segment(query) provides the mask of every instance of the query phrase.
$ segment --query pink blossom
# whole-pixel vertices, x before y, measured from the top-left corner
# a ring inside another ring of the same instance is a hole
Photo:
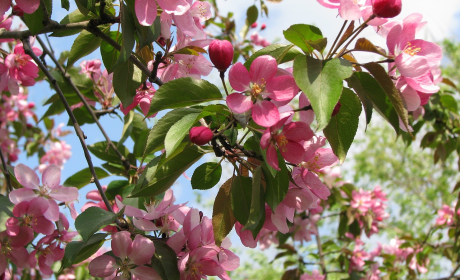
[[[442,208],[437,211],[438,216],[436,220],[436,224],[439,226],[447,225],[451,225],[455,222],[454,221],[455,212],[453,207],[449,207],[448,205],[443,205]]]
[[[271,43],[267,40],[261,36],[260,36],[258,32],[253,32],[250,36],[251,41],[253,45],[259,46],[266,47],[270,45]]]
[[[110,276],[116,272],[121,274],[120,279],[126,278],[131,274],[138,279],[145,279],[160,280],[161,278],[153,268],[144,265],[150,261],[155,251],[155,246],[151,240],[139,234],[135,236],[134,241],[131,240],[130,233],[126,231],[123,231],[113,234],[111,244],[113,254],[122,261],[118,261],[109,255],[103,255],[98,257],[91,261],[88,267],[90,275],[97,277],[106,277]],[[138,266],[135,268],[131,268],[134,266]]]
[[[8,259],[13,263],[20,268],[24,268],[28,266],[27,262],[29,255],[27,249],[23,247],[31,242],[34,238],[33,230],[30,228],[21,226],[19,229],[19,233],[15,236],[8,235],[6,231],[0,232],[0,276],[4,273],[8,266]]]
[[[40,0],[15,0],[16,3],[19,8],[25,12],[25,13],[30,14],[34,13],[38,8],[40,4]],[[0,2],[0,15],[3,15],[10,8],[12,0],[3,0],[1,1]]]
[[[267,162],[275,169],[279,170],[278,161],[277,148],[278,148],[283,158],[289,162],[296,164],[300,163],[303,159],[303,156],[305,152],[304,148],[299,142],[308,140],[313,137],[314,134],[309,125],[301,122],[292,122],[288,124],[285,124],[287,117],[275,123],[277,124],[265,130],[261,138],[260,143],[262,149],[267,150]],[[281,133],[279,130],[282,128]]]
[[[365,264],[365,260],[367,260],[368,259],[370,255],[363,249],[361,249],[361,243],[357,242],[353,251],[353,253],[350,259],[350,270],[355,270],[362,271]]]
[[[360,9],[365,4],[359,2],[364,2],[362,1],[339,0],[317,0],[319,4],[327,8],[334,9],[338,9],[339,14],[342,19],[347,20],[357,20],[361,18],[361,13]]]
[[[101,77],[102,73],[100,68],[102,63],[99,59],[95,59],[95,60],[86,61],[86,60],[81,62],[80,65],[81,69],[80,73],[81,73],[85,74],[88,78],[92,79],[95,83],[98,83]]]
[[[8,158],[11,162],[17,161],[18,159],[18,155],[19,155],[21,151],[17,147],[17,143],[9,138],[9,133],[7,129],[1,128],[0,129],[0,149],[1,149],[4,156]]]
[[[356,209],[357,209],[363,213],[365,213],[370,209],[372,205],[372,201],[371,192],[360,189],[358,192],[354,190],[352,193],[352,200],[350,204],[350,206]]]
[[[324,280],[325,278],[325,276],[320,274],[318,270],[314,269],[311,274],[308,274],[306,273],[300,276],[300,280]]]
[[[38,66],[31,61],[31,57],[25,54],[22,44],[17,44],[14,49],[14,52],[8,55],[4,60],[0,61],[0,89],[8,89],[12,95],[17,95],[19,92],[19,85],[26,86],[32,86],[35,84],[35,80],[38,76]],[[41,50],[33,46],[33,51],[38,57],[42,54]]]
[[[146,26],[150,26],[154,21],[157,15],[157,3],[164,12],[168,14],[175,14],[180,15],[185,13],[191,6],[184,0],[135,0],[135,12],[138,19],[139,23]]]
[[[39,172],[43,173],[46,168],[50,165],[56,165],[62,169],[65,163],[72,155],[71,150],[71,146],[64,141],[59,141],[57,142],[53,142],[49,143],[49,147],[47,152],[40,159],[40,164],[38,168]]]
[[[60,184],[61,169],[53,164],[49,166],[43,171],[42,180],[43,185],[41,185],[37,174],[30,168],[22,164],[18,164],[14,169],[16,178],[18,181],[24,188],[16,189],[11,192],[9,196],[11,201],[15,204],[17,204],[23,201],[30,201],[36,197],[42,197],[46,198],[49,204],[48,210],[44,213],[44,217],[51,221],[57,221],[59,218],[59,208],[55,200],[66,202],[71,202],[77,199],[78,195],[78,189],[74,187],[65,187]]]
[[[156,116],[156,113],[149,116],[147,116],[150,108],[151,101],[156,91],[152,84],[148,83],[146,83],[140,86],[140,88],[136,90],[136,94],[133,101],[129,106],[125,107],[121,103],[120,106],[120,110],[124,113],[122,114],[126,115],[138,105],[140,105],[142,112],[147,118],[151,118]]]
[[[50,206],[47,200],[41,197],[37,197],[29,201],[23,201],[15,205],[13,212],[14,217],[8,218],[6,225],[7,229],[7,233],[12,236],[17,236],[20,232],[20,226],[26,226],[31,227],[35,232],[40,233],[46,235],[52,234],[54,230],[54,224],[43,216]]]
[[[212,17],[211,8],[211,4],[207,2],[203,1],[195,1],[192,6],[192,0],[187,0],[191,8],[182,14],[173,14],[172,16],[177,27],[182,33],[195,39],[205,39],[206,35],[200,22],[207,20]]]
[[[230,109],[237,114],[241,114],[251,110],[253,120],[258,124],[265,127],[270,127],[275,125],[280,119],[280,114],[275,104],[267,100],[267,98],[282,102],[288,102],[293,99],[299,90],[292,76],[288,74],[276,77],[278,70],[276,61],[272,56],[264,55],[256,58],[252,63],[249,71],[239,62],[233,65],[229,73],[229,81],[234,90],[239,91],[231,94],[227,97],[227,104]]]

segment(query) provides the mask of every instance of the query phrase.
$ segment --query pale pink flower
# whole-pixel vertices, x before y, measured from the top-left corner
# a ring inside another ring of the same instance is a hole
[[[239,91],[231,94],[227,97],[227,104],[230,109],[237,114],[241,114],[251,110],[253,120],[258,124],[265,127],[270,127],[276,124],[280,119],[280,115],[276,105],[265,98],[269,98],[281,102],[288,102],[294,98],[298,93],[299,89],[295,82],[293,77],[289,74],[280,76],[276,76],[278,71],[276,60],[267,54],[256,58],[252,63],[249,72],[243,64],[239,62],[233,65],[229,73],[229,81],[234,90]]]
[[[71,146],[64,141],[53,142],[49,143],[48,150],[40,159],[40,164],[38,168],[39,172],[43,173],[46,168],[50,165],[55,165],[63,169],[65,162],[72,156],[71,150]]]
[[[19,8],[25,12],[25,13],[30,14],[34,13],[38,8],[40,4],[40,0],[15,0],[16,3]],[[0,2],[0,15],[3,15],[10,8],[12,1],[10,0],[3,0],[1,1]]]
[[[190,9],[190,5],[187,1],[183,0],[135,0],[135,12],[138,19],[139,23],[146,26],[150,26],[154,21],[157,15],[157,2],[164,13],[170,14],[183,15],[186,11]]]
[[[151,84],[147,82],[145,85],[141,85],[139,89],[136,90],[136,94],[133,101],[129,106],[125,107],[121,103],[120,106],[120,110],[124,113],[122,114],[126,115],[138,105],[140,105],[140,107],[143,113],[147,118],[151,118],[156,116],[157,113],[147,116],[150,108],[151,101],[156,91],[152,84]]]
[[[355,270],[362,271],[365,264],[365,260],[367,260],[368,259],[370,255],[363,249],[361,249],[361,243],[357,242],[356,241],[355,249],[354,247],[353,253],[350,259],[350,270]]]
[[[16,178],[18,181],[24,188],[16,189],[11,192],[9,196],[11,201],[15,204],[17,204],[23,201],[30,201],[36,197],[42,197],[46,198],[49,204],[48,210],[44,213],[44,217],[51,221],[57,221],[59,218],[59,208],[55,200],[66,202],[71,202],[77,199],[78,195],[78,189],[74,187],[65,187],[60,185],[61,169],[54,165],[48,166],[44,171],[42,177],[42,185],[40,185],[40,181],[36,173],[28,167],[22,164],[18,164],[14,169]]]
[[[253,32],[250,36],[251,41],[253,45],[259,46],[266,47],[270,45],[271,43],[267,40],[261,36],[260,36],[258,32]]]
[[[446,225],[452,225],[454,222],[454,218],[455,212],[453,207],[449,207],[448,205],[443,205],[442,208],[437,211],[438,216],[436,220],[436,224],[439,226]]]
[[[161,278],[153,268],[144,265],[150,261],[155,251],[155,246],[151,240],[139,234],[135,236],[134,240],[131,239],[130,234],[127,230],[113,234],[111,244],[113,254],[119,259],[118,261],[110,255],[104,255],[100,256],[91,261],[88,267],[90,274],[95,277],[106,277],[110,276],[116,272],[121,274],[116,279],[122,279],[127,278],[131,273],[136,279],[145,280],[149,279],[156,280],[160,280]],[[136,265],[138,267],[131,268]]]
[[[350,206],[361,211],[364,215],[370,209],[372,205],[372,201],[371,192],[369,191],[365,191],[361,188],[358,192],[354,190],[352,193],[352,200],[350,204]]]
[[[357,20],[361,18],[361,7],[367,4],[368,3],[362,3],[367,1],[360,0],[362,1],[350,0],[317,0],[319,4],[327,8],[336,9],[338,9],[339,14],[342,19],[347,20]]]
[[[211,4],[207,2],[203,1],[195,1],[192,6],[192,0],[187,0],[191,8],[182,14],[172,14],[172,18],[173,18],[178,30],[190,37],[196,39],[205,39],[206,35],[200,22],[207,20],[212,16],[211,9]]]

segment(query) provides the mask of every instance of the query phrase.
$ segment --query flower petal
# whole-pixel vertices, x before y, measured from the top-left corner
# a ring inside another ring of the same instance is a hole
[[[110,276],[115,272],[118,267],[116,263],[116,261],[113,257],[106,255],[102,255],[92,260],[88,266],[89,274],[95,277],[106,277]]]
[[[155,252],[155,247],[153,242],[149,239],[139,234],[137,235],[136,235],[132,244],[132,250],[130,254],[129,253],[129,257],[134,264],[138,265],[142,265],[148,263],[152,257]]]
[[[141,25],[148,26],[152,25],[157,15],[157,5],[155,0],[136,0],[135,3],[135,12],[139,22]]]
[[[249,89],[250,81],[249,71],[246,68],[240,61],[232,66],[229,72],[229,80],[230,84],[235,91],[243,92]]]
[[[44,171],[42,177],[42,182],[44,186],[48,186],[51,189],[59,188],[61,176],[61,170],[58,166],[54,165],[49,165]]]
[[[27,166],[23,164],[18,164],[14,169],[14,171],[16,178],[20,184],[29,189],[38,189],[40,183],[39,179],[37,175],[32,169]]]
[[[316,174],[312,172],[308,172],[306,175],[304,180],[314,194],[320,198],[326,201],[328,197],[331,193],[327,186],[323,184]]]
[[[112,250],[115,256],[119,257],[123,260],[131,253],[132,249],[132,241],[130,237],[130,233],[126,231],[122,231],[116,233],[112,235],[112,239],[111,244]]]
[[[266,91],[270,93],[269,97],[277,101],[289,101],[293,99],[299,92],[299,88],[296,83],[292,76],[277,76],[267,81]]]
[[[162,279],[154,269],[150,267],[144,266],[139,266],[137,267],[131,270],[131,271],[133,275],[133,279],[138,280],[162,280]]]
[[[228,96],[226,101],[229,108],[234,112],[238,114],[240,114],[245,112],[249,110],[253,107],[253,104],[250,96],[246,96],[242,94],[238,93],[233,93]]]
[[[263,55],[256,58],[252,63],[250,69],[250,78],[253,83],[260,85],[265,84],[269,80],[275,76],[277,72],[277,64],[276,59],[268,55]]]
[[[37,195],[33,190],[25,188],[20,188],[22,189],[17,189],[12,191],[9,195],[10,201],[15,204],[17,204],[23,201],[29,201],[33,199],[34,198],[38,197],[38,193]]]
[[[252,115],[253,119],[257,124],[265,127],[269,127],[274,125],[280,120],[280,116],[277,108],[274,104],[267,100],[261,101],[258,100],[254,105],[253,103],[252,111]]]

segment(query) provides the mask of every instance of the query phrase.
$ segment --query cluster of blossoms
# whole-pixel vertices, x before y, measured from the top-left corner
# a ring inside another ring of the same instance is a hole
[[[446,226],[444,225],[450,226],[454,224],[455,224],[457,218],[455,217],[460,215],[460,208],[456,213],[454,207],[451,207],[447,205],[443,205],[442,208],[437,211],[438,216],[435,222],[437,226]]]
[[[361,229],[364,229],[368,237],[379,232],[378,226],[380,222],[389,217],[389,214],[385,210],[387,206],[385,203],[387,200],[386,195],[379,186],[376,186],[373,191],[364,191],[362,188],[358,191],[353,190],[351,204],[350,202],[351,209],[355,209],[355,216],[359,223]]]
[[[174,204],[175,199],[172,190],[168,190],[162,200],[145,206],[146,211],[122,203],[119,197],[116,198],[116,206],[113,211],[124,208],[124,214],[131,217],[135,228],[141,231],[148,232],[154,231],[161,235],[168,237],[166,244],[174,250],[178,257],[178,267],[181,274],[181,279],[201,279],[207,275],[212,276],[217,276],[222,279],[230,279],[226,272],[234,270],[239,267],[239,258],[228,249],[231,245],[230,241],[227,237],[220,246],[216,246],[211,220],[196,209],[187,207],[183,204]],[[89,263],[89,270],[91,275],[97,277],[107,277],[119,279],[129,279],[130,275],[144,280],[147,274],[150,279],[161,279],[155,271],[148,265],[155,251],[154,243],[149,239],[139,234],[135,235],[127,231],[117,232],[115,227],[105,228],[105,230],[112,232],[112,252],[119,260],[107,255],[99,256]],[[84,206],[84,210],[90,207],[105,207],[101,202],[100,196],[93,191],[87,194],[88,198],[100,202],[96,203],[91,202]]]
[[[38,168],[39,172],[43,173],[46,168],[50,165],[56,165],[62,169],[65,162],[72,156],[71,150],[71,146],[64,141],[58,141],[56,142],[50,142],[47,151],[40,159],[40,164]]]
[[[78,199],[78,190],[74,187],[63,187],[60,183],[61,169],[54,165],[48,166],[43,172],[41,185],[37,175],[31,168],[19,163],[14,170],[16,178],[24,188],[15,189],[10,193],[9,198],[14,205],[13,214],[6,222],[6,231],[0,233],[0,277],[9,268],[8,260],[19,268],[38,268],[44,276],[50,276],[54,274],[50,266],[64,257],[64,246],[76,236],[78,232],[69,232],[69,223],[67,219],[60,211],[56,200],[68,204]],[[34,250],[30,252],[25,248],[35,239],[36,234],[45,235],[33,245]]]

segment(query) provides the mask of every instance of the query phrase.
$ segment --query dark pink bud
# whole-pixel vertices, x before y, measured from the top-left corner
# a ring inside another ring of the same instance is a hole
[[[263,30],[266,28],[266,24],[264,24],[266,23],[262,24],[260,29]]]
[[[213,137],[214,136],[212,131],[207,127],[201,126],[197,127],[193,127],[190,131],[189,137],[191,142],[198,145],[204,145],[210,141]]]
[[[13,7],[12,14],[20,17],[24,16],[24,12],[23,11],[18,5],[14,5]]]
[[[28,102],[28,108],[31,109],[35,107],[35,106],[34,102],[30,102],[29,104]]]
[[[341,104],[339,101],[335,106],[333,110],[331,117],[332,115],[332,117],[338,114],[340,110],[341,106]]]
[[[224,72],[231,65],[233,58],[234,52],[232,44],[228,41],[215,39],[217,40],[212,41],[209,47],[209,55],[210,59],[214,65],[220,72]]]
[[[166,46],[166,42],[164,38],[165,37],[160,36],[157,40],[158,44],[159,44],[164,47]]]
[[[377,16],[383,18],[392,18],[400,14],[402,7],[402,5],[401,0],[374,0],[372,1],[373,13]]]
[[[254,22],[251,26],[251,28],[256,28],[258,26],[257,22]]]

